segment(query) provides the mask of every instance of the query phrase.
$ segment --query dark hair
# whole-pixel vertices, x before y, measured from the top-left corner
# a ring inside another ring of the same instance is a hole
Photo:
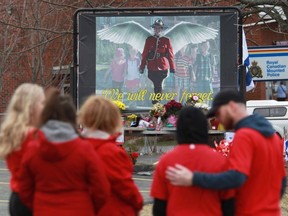
[[[191,106],[187,106],[189,107],[184,107],[180,112],[179,117],[177,121],[177,126],[176,137],[178,144],[207,144],[208,146],[208,122],[206,117],[203,112],[199,109]]]
[[[40,120],[40,127],[50,120],[57,120],[69,123],[74,127],[77,132],[76,121],[76,109],[73,103],[72,97],[69,95],[61,95],[60,91],[54,87],[50,87],[45,93],[46,93],[46,102],[41,115]]]

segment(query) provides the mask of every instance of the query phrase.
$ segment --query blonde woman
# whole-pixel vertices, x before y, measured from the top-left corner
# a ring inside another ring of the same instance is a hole
[[[99,96],[90,96],[85,102],[81,108],[79,114],[79,121],[84,127],[83,135],[89,140],[100,157],[104,162],[104,168],[111,185],[111,195],[104,207],[99,212],[98,216],[123,216],[121,215],[130,216],[136,216],[143,206],[143,199],[139,191],[132,178],[133,166],[132,162],[128,155],[123,148],[120,148],[115,142],[122,125],[121,115],[119,110],[115,104],[109,100]]]
[[[110,185],[103,169],[101,160],[89,142],[82,139],[77,132],[76,123],[76,109],[70,95],[61,95],[59,90],[52,88],[47,91],[45,105],[40,118],[39,130],[34,135],[35,139],[30,143],[23,157],[20,175],[19,190],[19,195],[23,202],[33,210],[33,216],[96,216],[98,212],[107,200],[109,196]]]
[[[45,97],[43,88],[36,84],[25,83],[19,86],[15,91],[11,99],[7,109],[5,118],[1,125],[0,132],[0,157],[6,160],[8,168],[11,173],[10,187],[12,192],[10,197],[9,206],[9,211],[11,216],[25,216],[32,215],[30,211],[21,201],[18,194],[18,185],[19,183],[18,178],[21,160],[25,151],[28,142],[31,136],[33,129],[37,126],[40,114],[43,108]]]

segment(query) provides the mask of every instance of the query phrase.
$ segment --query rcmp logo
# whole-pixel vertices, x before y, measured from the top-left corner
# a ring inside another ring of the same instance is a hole
[[[262,78],[263,77],[262,72],[262,71],[261,67],[258,66],[258,62],[256,62],[255,59],[252,63],[251,62],[252,66],[250,66],[249,71],[250,69],[250,73],[252,77]]]

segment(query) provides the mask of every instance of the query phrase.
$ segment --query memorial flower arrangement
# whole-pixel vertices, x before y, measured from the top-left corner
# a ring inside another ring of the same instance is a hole
[[[153,105],[149,112],[149,115],[152,117],[157,117],[155,118],[162,117],[164,116],[166,111],[165,112],[165,108],[164,105],[160,103],[157,103]]]
[[[182,104],[174,100],[172,100],[168,102],[164,105],[165,109],[165,116],[168,117],[172,115],[173,115],[177,116],[182,108],[183,107]]]
[[[139,156],[139,148],[138,148],[133,144],[125,144],[125,149],[127,153],[131,159],[131,160],[133,164],[134,165],[135,165]]]
[[[205,112],[209,111],[208,110],[208,105],[205,103],[204,102],[199,96],[195,95],[192,95],[187,99],[186,104],[188,106],[193,106],[200,109]]]
[[[149,130],[155,130],[153,129],[160,130],[163,126],[162,118],[163,118],[166,112],[164,105],[160,103],[155,103],[151,109],[150,108],[149,114],[152,118],[148,127]]]
[[[131,121],[136,121],[137,117],[137,115],[133,114],[129,114],[131,115],[127,115],[127,120],[133,122]]]
[[[129,155],[132,161],[133,165],[135,165],[139,156],[139,153],[137,152],[132,152],[130,153],[129,154]]]
[[[167,120],[167,122],[166,126],[169,127],[175,127],[177,122],[177,117],[179,113],[182,108],[183,107],[181,103],[174,101],[176,100],[172,100],[168,102],[164,105],[165,110],[165,114],[164,118],[168,119]]]
[[[121,113],[126,109],[126,106],[122,101],[116,100],[111,101],[118,107]]]

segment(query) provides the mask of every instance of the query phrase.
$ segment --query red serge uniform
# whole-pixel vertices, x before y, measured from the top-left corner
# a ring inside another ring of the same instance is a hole
[[[215,190],[211,190],[193,186],[191,187],[179,187],[171,185],[165,177],[165,171],[168,166],[175,166],[177,163],[187,167],[189,169],[204,172],[216,173],[224,170],[226,162],[226,158],[214,151],[207,145],[182,144],[175,147],[173,151],[165,154],[157,165],[152,184],[151,191],[151,196],[155,198],[167,201],[167,216],[188,216],[192,215],[203,216],[222,216],[221,205],[221,198],[229,198],[231,194],[220,192]]]
[[[140,70],[144,70],[146,64],[149,71],[159,71],[168,70],[169,68],[175,70],[174,57],[173,51],[170,39],[166,37],[149,36],[146,40],[144,48],[142,55],[142,58],[140,66]]]
[[[142,209],[143,203],[143,199],[139,191],[132,178],[133,166],[132,162],[128,155],[123,148],[116,145],[115,138],[104,139],[94,138],[87,138],[92,144],[94,148],[103,161],[106,174],[109,179],[111,186],[111,195],[109,199],[99,213],[98,216],[136,216],[138,212]]]
[[[90,143],[78,137],[73,136],[72,140],[55,142],[48,141],[41,131],[38,134],[38,139],[31,142],[26,154],[23,156],[23,167],[21,171],[21,176],[19,184],[19,193],[21,198],[26,205],[33,209],[33,216],[50,216],[54,215],[69,216],[95,216],[107,199],[109,195],[109,184],[102,167],[102,162],[97,154],[92,148]]]
[[[282,179],[285,177],[285,171],[283,157],[283,142],[276,133],[269,138],[265,137],[255,130],[248,128],[242,128],[237,131],[234,138],[229,159],[229,169],[238,171],[248,176],[247,179],[243,186],[239,190],[236,194],[235,200],[236,200],[236,216],[280,216],[280,208],[279,203]]]

